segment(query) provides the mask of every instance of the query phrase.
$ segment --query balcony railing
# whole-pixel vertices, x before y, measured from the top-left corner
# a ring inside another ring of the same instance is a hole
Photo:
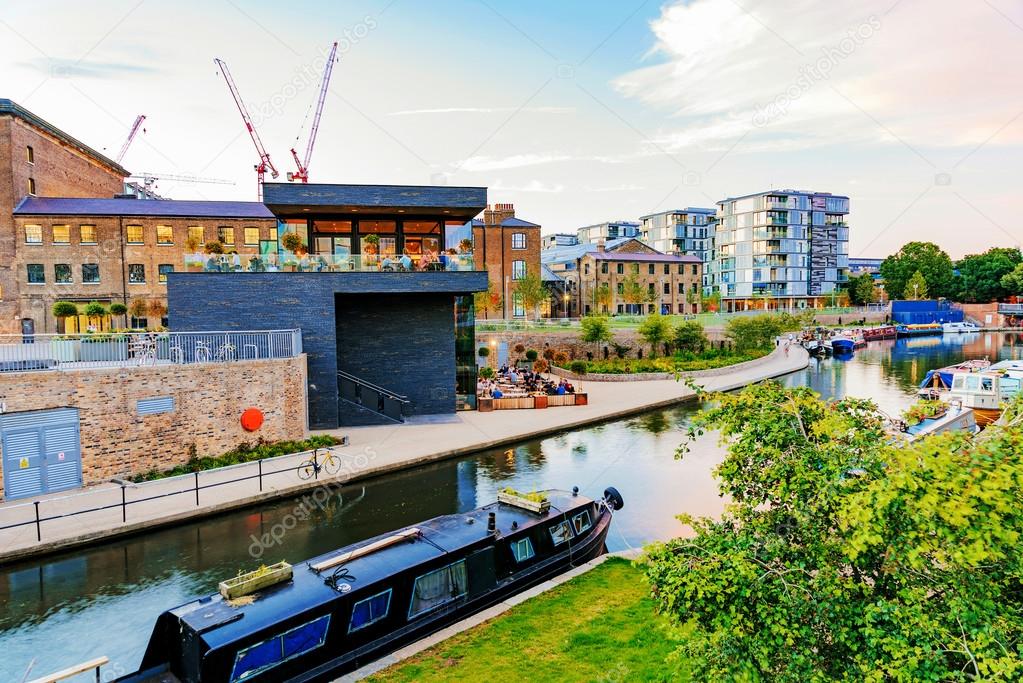
[[[210,272],[225,273],[242,272],[255,273],[278,272],[453,272],[476,271],[472,254],[439,254],[427,257],[386,254],[335,255],[327,254],[310,254],[299,256],[290,253],[281,255],[272,253],[259,255],[233,255],[197,254],[185,255],[185,272]]]
[[[1018,304],[998,303],[998,313],[1010,315],[1019,315],[1023,314],[1023,304]]]
[[[287,330],[224,332],[95,333],[75,335],[34,334],[30,335],[0,335],[0,373],[39,370],[74,370],[95,367],[151,366],[181,364],[195,364],[295,357],[302,353],[301,330]]]

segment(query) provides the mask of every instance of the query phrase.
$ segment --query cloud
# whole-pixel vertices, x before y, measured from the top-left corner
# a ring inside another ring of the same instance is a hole
[[[388,113],[387,116],[402,116],[434,114],[469,113],[480,113],[484,114],[497,113],[532,113],[555,114],[571,114],[575,110],[570,107],[527,107],[523,108],[505,107],[449,107],[444,108],[403,110]]]
[[[461,170],[476,172],[498,170],[539,165],[572,160],[572,156],[557,154],[542,154],[526,153],[500,158],[481,156],[467,158],[458,165]]]
[[[589,192],[598,193],[611,192],[632,192],[645,190],[647,188],[629,183],[624,183],[618,185],[599,187],[586,187],[584,191]]]
[[[790,149],[824,145],[868,143],[942,147],[977,146],[999,133],[988,145],[1023,143],[1023,125],[1006,125],[1023,111],[1023,99],[1013,82],[1023,65],[1019,28],[986,3],[898,3],[892,8],[892,0],[868,0],[858,3],[821,3],[814,0],[767,0],[739,3],[729,0],[684,0],[665,5],[650,25],[656,42],[646,59],[658,62],[622,75],[612,82],[617,91],[671,116],[653,140],[670,152],[690,147],[725,150],[746,134],[741,151]]]
[[[150,66],[130,63],[64,59],[48,59],[42,57],[19,63],[19,65],[55,78],[72,78],[115,79],[133,75],[146,75],[159,73],[160,69]]]
[[[505,185],[500,179],[490,187],[489,189],[492,193],[509,192],[554,193],[560,193],[565,190],[565,186],[561,184],[547,185],[538,180],[534,180],[524,185],[517,186]]]

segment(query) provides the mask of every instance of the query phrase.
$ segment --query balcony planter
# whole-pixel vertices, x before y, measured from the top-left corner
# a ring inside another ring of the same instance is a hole
[[[219,583],[219,592],[226,600],[231,600],[254,593],[269,586],[291,580],[293,575],[292,565],[283,561],[272,565],[261,567],[256,570],[240,574],[236,577]]]
[[[54,359],[60,362],[74,362],[79,360],[80,350],[80,344],[78,340],[67,338],[55,338],[51,340],[51,352]]]
[[[105,336],[93,339],[87,338],[81,340],[80,357],[82,361],[96,362],[105,361],[127,361],[127,345],[122,338],[112,338]]]

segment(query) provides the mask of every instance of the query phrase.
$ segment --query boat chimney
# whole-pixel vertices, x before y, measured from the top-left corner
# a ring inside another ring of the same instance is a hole
[[[487,526],[488,533],[492,534],[496,532],[496,515],[494,512],[490,512],[488,516],[488,528]]]
[[[577,486],[573,486],[572,491],[572,493],[573,497],[577,496],[579,491],[579,487]]]

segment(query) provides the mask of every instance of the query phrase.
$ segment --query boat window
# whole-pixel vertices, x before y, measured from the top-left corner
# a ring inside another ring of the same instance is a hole
[[[389,603],[391,598],[392,590],[388,590],[355,603],[353,610],[349,628],[349,633],[353,632],[370,625],[386,617],[389,610]]]
[[[581,534],[591,527],[591,519],[588,511],[584,510],[583,512],[573,517],[573,524],[576,534]]]
[[[564,521],[550,528],[550,532],[555,546],[559,545],[570,540],[573,536],[571,527],[568,521]]]
[[[987,392],[993,392],[993,382],[992,378],[985,377],[981,379],[981,390]]]
[[[409,619],[441,606],[466,594],[467,590],[467,573],[465,559],[433,571],[419,577],[415,581],[409,613]]]
[[[324,644],[331,615],[325,615],[314,620],[244,649],[238,652],[231,677],[231,681],[245,680],[295,657],[306,653]]]
[[[967,389],[969,390],[976,391],[979,386],[979,382],[980,378],[976,376],[968,376],[967,379]]]
[[[953,386],[954,389],[962,389],[964,385],[965,377],[962,376],[954,377]]]
[[[534,557],[535,553],[529,538],[525,537],[511,542],[511,548],[516,562],[520,563]]]

